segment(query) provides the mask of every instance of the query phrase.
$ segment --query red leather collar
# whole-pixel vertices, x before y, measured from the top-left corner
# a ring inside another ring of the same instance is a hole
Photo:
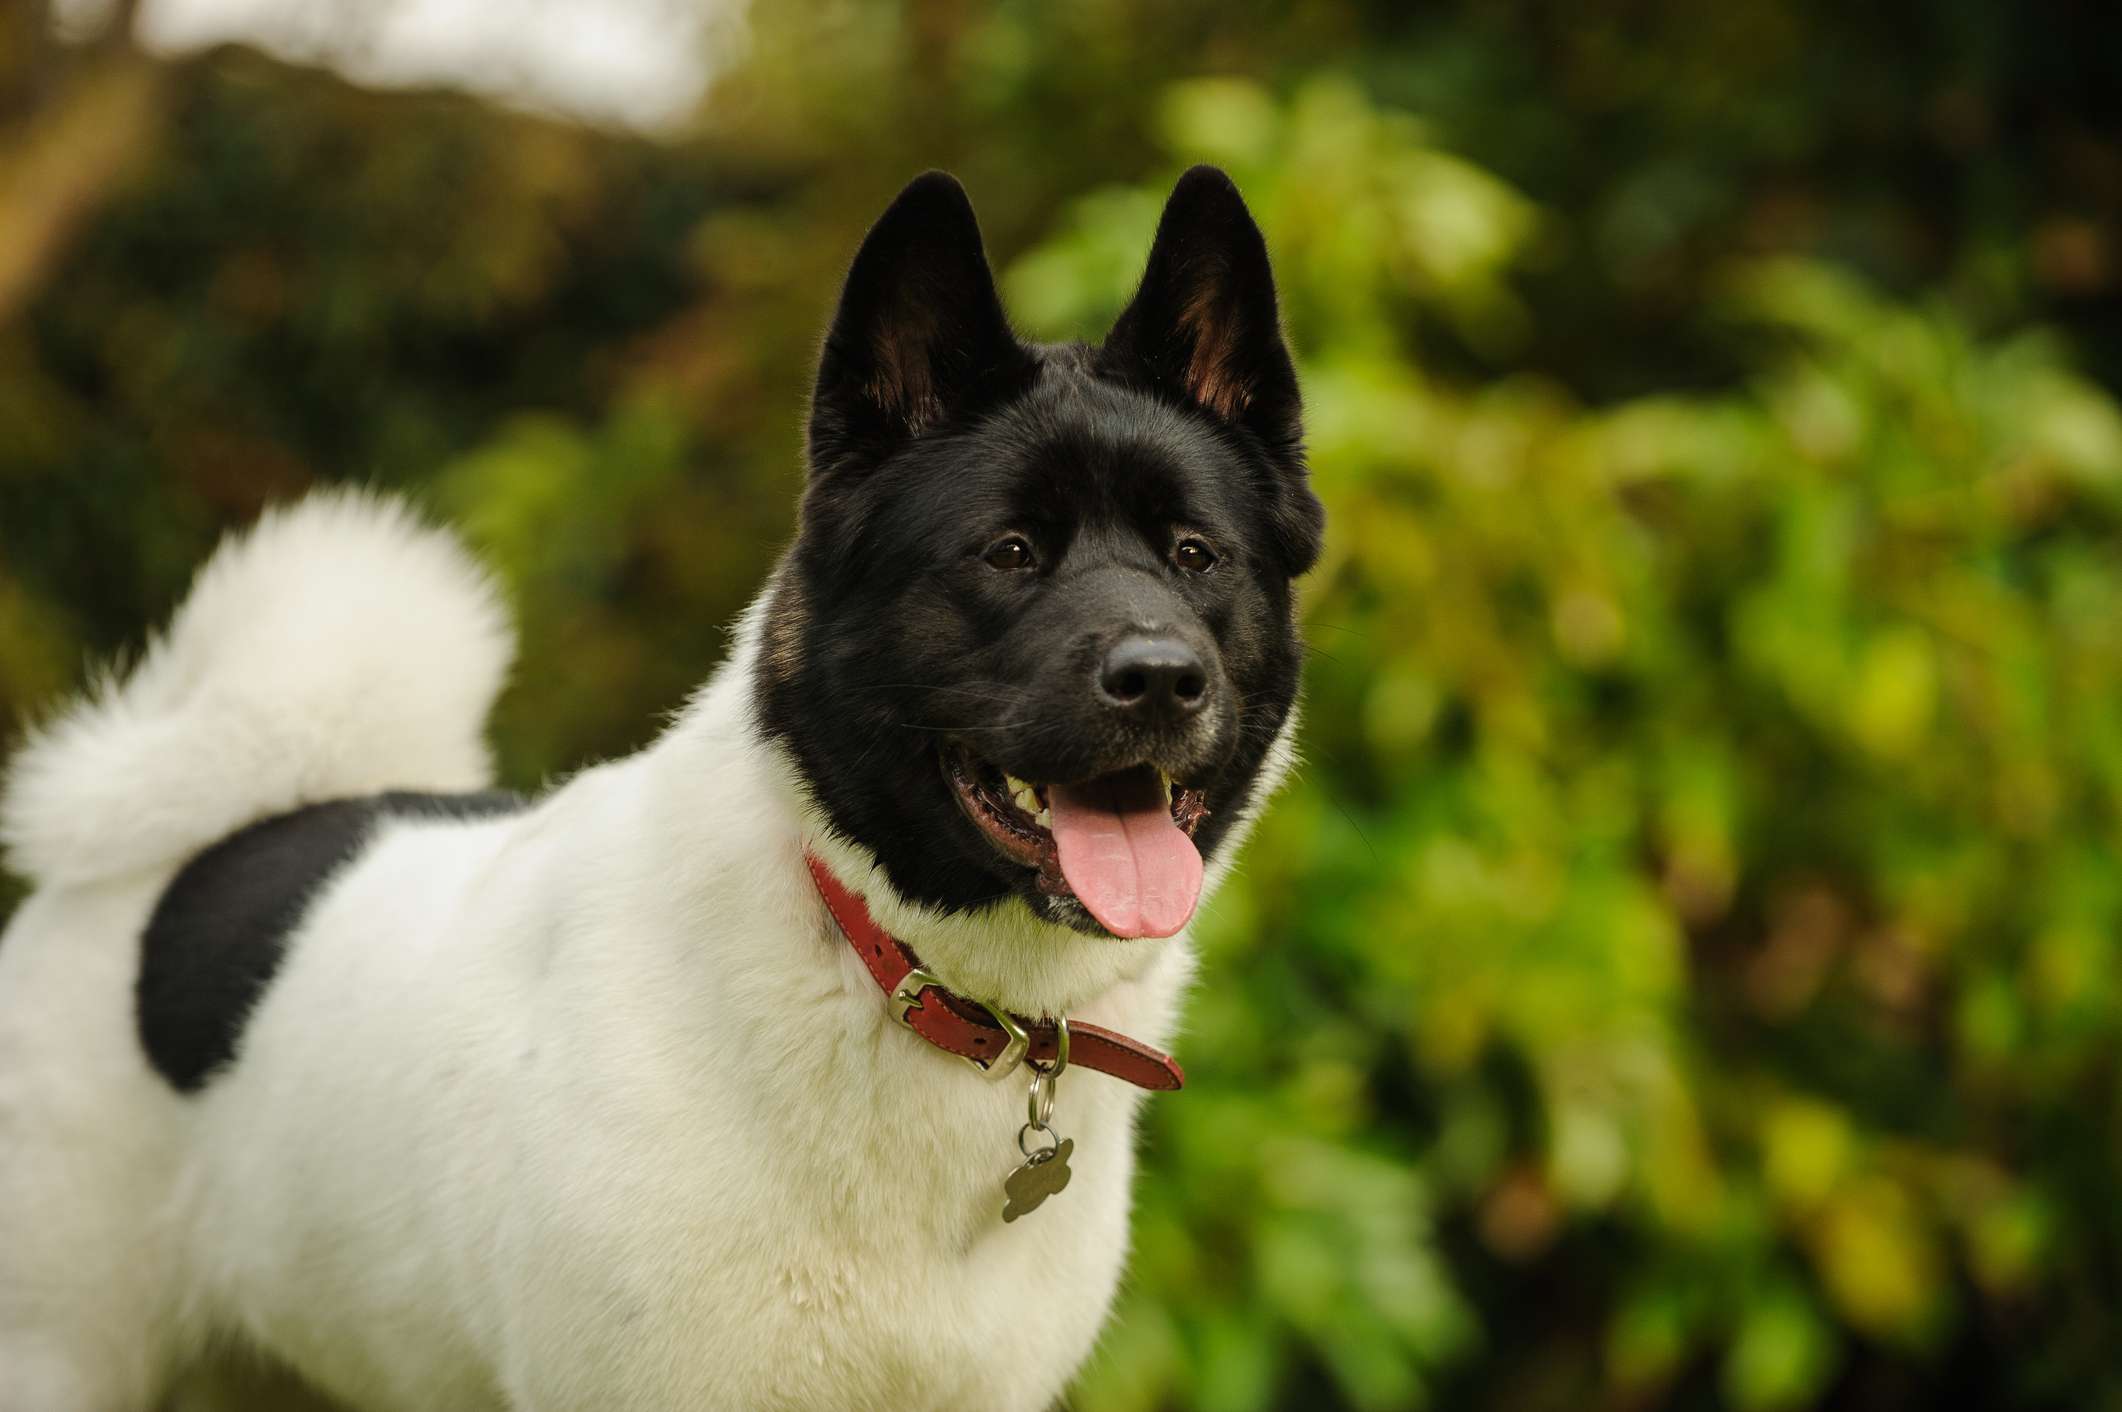
[[[923,971],[913,951],[878,926],[862,899],[845,887],[815,855],[806,851],[805,860],[816,886],[841,931],[905,1025],[933,1045],[971,1061],[984,1071],[1013,1068],[1020,1059],[1051,1064],[1059,1048],[1059,1028],[1053,1020],[1030,1021],[956,994]],[[1182,1087],[1184,1074],[1175,1059],[1127,1036],[1086,1022],[1069,1021],[1068,1066],[1094,1069],[1146,1089],[1169,1091]],[[1012,1055],[1014,1035],[1004,1025],[1005,1018],[1022,1032],[1025,1044]]]

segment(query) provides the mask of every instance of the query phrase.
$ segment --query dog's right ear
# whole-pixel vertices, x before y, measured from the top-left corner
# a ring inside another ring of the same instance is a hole
[[[947,173],[932,170],[909,183],[870,230],[852,264],[820,361],[810,417],[809,454],[814,477],[873,467],[922,432],[974,415],[1025,385],[1033,374],[1033,359],[1008,328],[971,205],[961,185]]]

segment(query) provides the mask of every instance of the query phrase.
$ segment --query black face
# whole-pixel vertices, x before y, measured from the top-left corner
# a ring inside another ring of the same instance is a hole
[[[1140,291],[1101,346],[1027,346],[1009,332],[963,189],[939,172],[912,182],[873,228],[855,259],[822,358],[810,425],[810,477],[800,529],[770,604],[758,686],[764,726],[789,746],[834,828],[875,852],[901,894],[947,911],[978,909],[1018,894],[1042,917],[1096,933],[1167,935],[1190,916],[1202,868],[1245,804],[1296,694],[1301,656],[1289,584],[1317,558],[1323,513],[1306,483],[1295,376],[1280,331],[1265,244],[1236,190],[1220,171],[1197,167],[1180,180],[1164,213]]]

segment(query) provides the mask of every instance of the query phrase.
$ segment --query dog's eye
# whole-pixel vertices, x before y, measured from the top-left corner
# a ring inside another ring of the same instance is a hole
[[[1193,573],[1206,573],[1218,562],[1216,554],[1205,541],[1197,537],[1188,537],[1178,542],[1173,552],[1174,562],[1181,568]]]
[[[1016,570],[1030,567],[1033,562],[1033,554],[1030,544],[1022,536],[1012,535],[1004,538],[989,548],[984,557],[990,566],[999,570]]]

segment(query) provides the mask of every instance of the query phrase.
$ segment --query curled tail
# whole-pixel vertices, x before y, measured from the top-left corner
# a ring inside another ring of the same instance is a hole
[[[308,801],[391,788],[471,790],[490,780],[483,724],[512,657],[513,637],[504,607],[490,580],[453,538],[425,524],[400,502],[363,493],[318,494],[265,515],[248,532],[224,541],[201,571],[167,631],[128,674],[112,674],[31,738],[14,758],[0,793],[0,841],[11,869],[40,883],[81,883],[179,860],[248,822]]]

